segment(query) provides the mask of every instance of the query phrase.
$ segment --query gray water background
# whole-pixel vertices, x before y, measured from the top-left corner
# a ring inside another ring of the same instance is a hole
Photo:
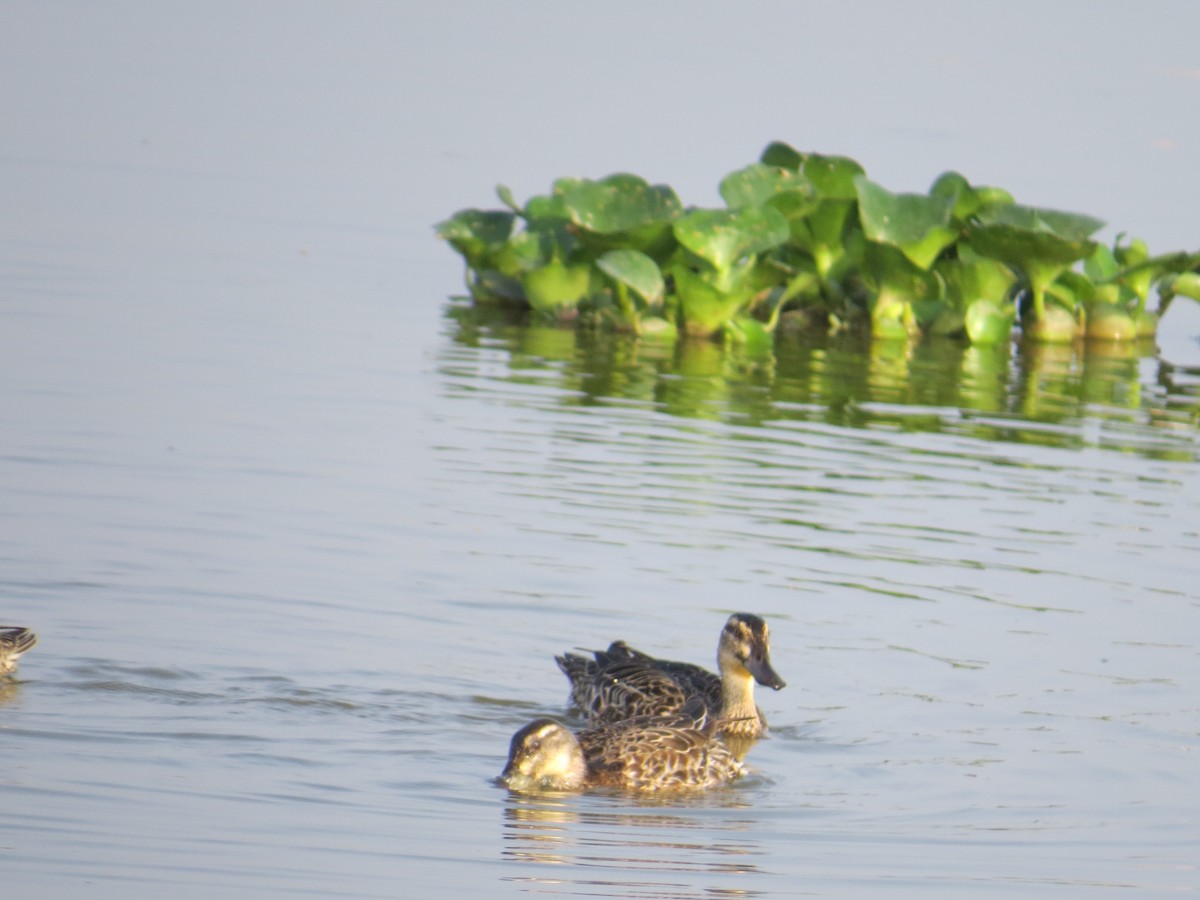
[[[564,4],[10,3],[0,9],[0,622],[33,625],[42,640],[0,695],[0,854],[5,896],[128,898],[502,896],[1139,896],[1196,892],[1200,500],[1194,404],[1200,373],[1200,314],[1181,300],[1125,389],[1146,403],[1084,402],[1053,423],[1000,416],[982,436],[957,405],[870,401],[851,425],[768,396],[775,416],[746,416],[744,390],[658,375],[704,395],[704,415],[682,416],[631,391],[588,392],[571,349],[529,351],[530,333],[492,326],[468,337],[449,297],[461,291],[461,265],[429,227],[463,206],[492,206],[496,181],[527,197],[560,175],[635,170],[697,204],[717,203],[716,182],[773,140],[855,157],[893,190],[922,190],[945,168],[1010,189],[1025,202],[1093,213],[1161,250],[1200,247],[1200,59],[1192,4],[1008,3],[1001,10],[947,3]],[[491,785],[514,729],[535,715],[564,712],[565,686],[551,655],[623,637],[665,656],[711,663],[720,622],[735,608],[767,615],[787,690],[761,699],[773,727],[745,784],[698,799],[657,802],[610,796],[518,799]],[[1164,373],[1183,385],[1167,402]]]

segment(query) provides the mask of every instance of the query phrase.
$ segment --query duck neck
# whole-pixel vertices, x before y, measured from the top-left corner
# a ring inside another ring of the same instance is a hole
[[[589,771],[581,754],[571,760],[565,770],[559,773],[555,779],[553,789],[565,791],[579,790],[584,784]]]
[[[563,740],[563,745],[544,761],[538,780],[540,788],[560,791],[571,791],[580,789],[587,779],[588,769],[582,750],[572,737],[570,744]]]
[[[758,713],[753,694],[753,679],[749,672],[737,660],[723,660],[720,669],[722,685],[722,716],[727,719],[734,719],[746,717],[756,717]]]

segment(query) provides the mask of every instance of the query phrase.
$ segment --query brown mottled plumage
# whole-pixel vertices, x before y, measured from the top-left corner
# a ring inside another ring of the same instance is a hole
[[[575,791],[590,787],[610,787],[642,792],[707,789],[725,784],[745,774],[741,763],[702,720],[688,715],[669,717],[639,717],[609,724],[575,734],[554,719],[542,718],[530,723],[513,735],[507,764],[499,780],[514,791],[548,790]]]
[[[612,643],[606,651],[596,651],[592,659],[569,653],[555,659],[571,682],[571,701],[582,710],[594,726],[638,716],[666,715],[680,711],[692,698],[698,698],[717,714],[719,732],[727,737],[756,738],[766,730],[766,721],[754,702],[753,681],[777,690],[787,685],[770,664],[768,627],[762,618],[748,613],[734,613],[725,624],[718,644],[718,675],[693,664],[657,659],[627,646],[622,640]]]
[[[32,631],[24,627],[10,626],[0,626],[0,675],[7,675],[16,672],[19,657],[34,646],[37,642],[37,637]]]

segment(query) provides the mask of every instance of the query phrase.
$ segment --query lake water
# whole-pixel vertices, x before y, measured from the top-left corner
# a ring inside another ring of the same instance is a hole
[[[1166,2],[1094,14],[1087,3],[1013,4],[989,13],[944,3],[812,5],[608,4],[602,14],[543,2],[505,8],[411,4],[17,4],[0,11],[0,492],[0,623],[33,626],[42,640],[0,692],[0,856],[6,896],[94,898],[500,896],[723,897],[1142,896],[1200,891],[1200,806],[1194,787],[1200,739],[1200,305],[1176,301],[1153,348],[1115,354],[992,355],[932,342],[889,356],[840,340],[785,339],[768,365],[704,345],[668,350],[558,329],[523,327],[463,305],[459,260],[433,239],[431,224],[464,206],[489,206],[498,180],[525,197],[560,175],[632,170],[675,185],[688,203],[716,203],[715,182],[773,140],[857,157],[887,186],[920,190],[947,167],[1011,189],[1024,201],[1094,213],[1162,250],[1197,247],[1200,72],[1194,46],[1200,12]],[[767,616],[785,690],[759,698],[773,730],[750,754],[751,778],[697,799],[511,795],[493,785],[513,731],[536,715],[565,713],[566,686],[552,655],[621,638],[660,655],[711,664],[721,623],[735,609]]]

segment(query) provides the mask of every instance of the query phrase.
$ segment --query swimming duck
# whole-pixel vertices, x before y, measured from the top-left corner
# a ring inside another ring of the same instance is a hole
[[[18,666],[18,658],[25,652],[32,648],[37,642],[36,634],[27,628],[14,626],[0,626],[0,676],[14,673]]]
[[[680,711],[691,698],[698,697],[718,716],[718,731],[726,737],[757,738],[766,730],[766,721],[754,702],[753,681],[777,690],[787,685],[770,664],[768,624],[759,616],[737,612],[727,619],[719,640],[717,656],[719,675],[689,663],[658,659],[629,647],[624,641],[616,641],[605,651],[595,651],[593,659],[567,653],[555,660],[571,682],[571,701],[583,711],[592,726],[643,715],[662,715]]]
[[[520,729],[512,738],[508,761],[499,781],[514,791],[548,790],[577,791],[589,787],[610,787],[643,792],[707,789],[725,784],[745,774],[744,766],[713,733],[712,723],[686,714],[665,717],[647,716],[614,722],[575,734],[555,719],[539,718]]]

